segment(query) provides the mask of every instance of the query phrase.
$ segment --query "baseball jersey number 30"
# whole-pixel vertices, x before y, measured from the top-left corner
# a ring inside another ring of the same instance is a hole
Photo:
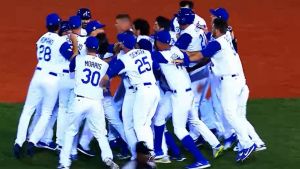
[[[142,57],[142,59],[137,59],[135,62],[135,64],[138,64],[138,70],[140,74],[142,74],[146,72],[147,71],[151,71],[151,66],[149,62],[147,60],[146,62],[147,56],[143,56],[145,57]]]
[[[87,72],[86,77],[86,79],[81,79],[82,83],[86,84],[90,83],[94,86],[97,86],[99,83],[100,77],[100,73],[97,71],[92,72],[90,69],[86,68],[83,70],[83,72]]]
[[[46,61],[50,61],[51,57],[51,48],[48,46],[41,45],[39,48],[39,52],[40,54],[44,54],[43,57],[44,58],[39,58],[40,60],[43,59]]]

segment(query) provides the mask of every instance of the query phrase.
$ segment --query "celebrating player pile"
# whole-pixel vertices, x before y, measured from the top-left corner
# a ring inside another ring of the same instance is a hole
[[[120,168],[112,159],[116,158],[122,160],[132,160],[123,168],[156,168],[155,163],[171,163],[171,160],[182,161],[186,159],[166,125],[169,120],[173,124],[174,132],[182,145],[194,158],[195,162],[185,167],[190,169],[210,168],[210,162],[203,156],[198,147],[206,142],[211,146],[213,158],[217,158],[223,154],[225,149],[237,151],[236,162],[243,162],[255,151],[265,150],[266,146],[246,117],[246,108],[249,92],[232,29],[228,24],[229,15],[224,8],[211,9],[212,31],[208,31],[205,21],[193,12],[193,2],[184,0],[180,3],[180,9],[172,20],[162,16],[157,17],[154,24],[154,34],[150,36],[150,27],[148,21],[138,18],[131,23],[130,15],[120,13],[116,18],[117,38],[118,42],[110,45],[105,32],[105,25],[96,20],[91,20],[91,11],[86,8],[79,9],[76,16],[71,16],[68,21],[64,21],[55,13],[49,14],[46,18],[47,32],[36,42],[38,63],[29,87],[25,104],[19,122],[17,135],[13,149],[16,158],[21,158],[24,142],[27,141],[27,155],[34,156],[36,148],[46,148],[60,153],[58,168],[63,169],[70,168],[72,161],[78,160],[78,152],[91,157],[96,155],[89,145],[94,137],[100,146],[102,162],[112,169]],[[110,91],[110,80],[118,76],[122,78],[122,82],[113,97]],[[57,120],[56,135],[57,140],[53,141],[53,127]],[[206,95],[209,88],[211,96]]]

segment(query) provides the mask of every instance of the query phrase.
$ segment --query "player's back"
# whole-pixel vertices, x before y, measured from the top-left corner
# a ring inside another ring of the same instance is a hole
[[[188,38],[186,42],[187,44],[188,42],[190,43],[183,46],[187,46],[184,50],[192,52],[196,51],[200,51],[201,50],[207,45],[207,41],[206,36],[203,30],[198,28],[193,24],[190,24],[186,29],[181,31],[180,36],[186,36]],[[181,48],[179,45],[178,47],[181,49]],[[178,40],[180,41],[180,37],[179,38]],[[182,43],[184,43],[184,42],[180,42]]]
[[[93,99],[102,99],[103,97],[103,91],[101,87],[100,88],[99,83],[103,77],[105,75],[108,68],[108,64],[96,56],[88,55],[83,56],[79,54],[76,58],[75,65],[76,65],[75,70],[75,82],[76,80],[74,91],[75,94],[78,95]]]
[[[65,42],[66,42],[66,39],[64,37],[60,37],[58,34],[50,32],[47,32],[38,40],[36,44],[37,46],[37,52],[38,64],[37,66],[45,70],[52,71],[54,71],[61,68],[61,63],[65,61],[65,58],[61,55],[60,50],[61,45]]]
[[[226,36],[227,35],[224,35],[220,37],[215,40],[220,44],[221,48],[220,52],[219,50],[211,59],[212,63],[211,69],[212,68],[213,73],[217,76],[231,75],[238,74],[241,70],[241,63],[238,55],[234,49],[232,48],[231,44],[228,40]]]
[[[184,54],[175,46],[174,46],[169,49],[171,50],[160,51],[160,52],[164,58],[169,62],[167,63],[160,63],[160,66],[165,77],[168,83],[168,84],[172,90],[185,89],[190,88],[191,84],[191,81],[188,72],[187,72],[185,67],[174,64],[173,61],[177,59],[182,59],[184,58]]]
[[[145,83],[148,83],[155,84],[156,81],[153,72],[153,63],[150,52],[142,49],[134,49],[120,57],[120,60],[124,63],[125,67],[123,71],[121,72],[126,72],[126,75],[129,79],[131,85],[137,85]]]

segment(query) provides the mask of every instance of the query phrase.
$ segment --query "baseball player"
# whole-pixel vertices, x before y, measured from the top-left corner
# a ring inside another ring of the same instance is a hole
[[[191,87],[191,81],[187,72],[185,68],[174,64],[173,60],[180,59],[186,59],[188,56],[182,52],[175,46],[171,47],[170,44],[171,39],[170,35],[168,31],[161,31],[156,34],[155,39],[155,44],[159,52],[154,52],[152,56],[154,61],[159,62],[163,73],[165,76],[169,86],[171,90],[171,101],[173,110],[172,115],[172,119],[175,133],[185,148],[193,155],[196,160],[196,162],[186,167],[187,168],[206,168],[211,167],[209,163],[197,148],[193,140],[186,129],[186,125],[190,111],[193,99],[193,93]],[[176,78],[174,78],[174,74],[176,74]]]
[[[104,75],[105,75],[108,68],[108,64],[102,60],[97,56],[97,51],[99,44],[98,40],[94,37],[88,37],[85,43],[87,50],[87,55],[80,55],[73,59],[70,65],[70,71],[73,72],[75,71],[75,82],[76,84],[74,88],[75,98],[70,111],[74,115],[71,119],[71,125],[67,129],[65,136],[65,142],[60,154],[60,164],[58,168],[70,168],[71,164],[70,156],[74,137],[77,133],[83,120],[86,119],[86,123],[88,124],[90,129],[97,140],[101,149],[101,154],[103,162],[112,169],[119,169],[118,165],[112,161],[113,155],[111,150],[106,136],[107,132],[105,126],[105,120],[102,101],[103,95],[103,91],[99,84]]]
[[[69,59],[72,55],[70,47],[66,40],[58,35],[59,26],[61,20],[57,14],[53,13],[48,15],[46,19],[46,24],[48,32],[43,35],[36,43],[37,47],[37,53],[38,63],[33,77],[31,81],[24,107],[21,115],[18,127],[17,137],[15,141],[14,148],[14,154],[16,158],[20,158],[21,148],[26,138],[27,131],[30,119],[35,110],[38,104],[42,104],[42,111],[41,116],[32,133],[29,139],[28,144],[27,154],[33,157],[34,153],[34,147],[37,143],[43,137],[44,133],[52,114],[52,112],[58,97],[59,81],[58,75],[64,72],[60,64],[60,63],[67,59]],[[71,36],[71,41],[73,38]]]
[[[200,52],[190,55],[191,62],[192,61],[198,60],[204,57],[209,57],[211,60],[211,66],[212,73],[215,79],[218,79],[218,82],[215,90],[220,103],[223,109],[223,114],[228,122],[236,132],[240,143],[242,148],[238,153],[236,159],[237,162],[243,161],[248,158],[251,153],[255,150],[257,146],[249,136],[249,133],[246,126],[245,128],[243,124],[247,124],[244,117],[243,119],[239,113],[239,103],[241,98],[240,94],[242,93],[245,88],[246,84],[244,73],[242,73],[242,67],[241,62],[239,56],[234,49],[231,44],[231,40],[227,39],[226,33],[228,30],[228,25],[226,21],[220,18],[215,18],[213,21],[212,33],[215,40],[210,42],[205,49]]]
[[[248,135],[252,138],[253,142],[257,145],[257,147],[255,151],[259,151],[264,150],[267,148],[265,144],[256,132],[254,128],[251,124],[246,118],[246,108],[247,102],[249,95],[249,89],[247,85],[245,85],[240,96],[238,110],[239,113],[244,120],[248,131]],[[227,22],[228,22],[229,16],[228,12],[223,8],[219,8],[215,9],[211,9],[210,12],[212,15],[212,22],[215,18],[219,18]],[[227,30],[226,34],[226,38],[227,40],[230,44],[231,48],[235,50],[237,53],[237,41],[235,38],[231,27]],[[241,75],[244,76],[243,68],[241,66],[239,74],[243,74]],[[229,127],[225,128],[225,135],[231,128]],[[239,143],[239,149],[237,146],[236,151],[243,149]],[[229,141],[230,143],[230,139],[225,139],[225,141]],[[213,81],[217,83],[217,80],[213,79],[215,80]],[[241,80],[245,81],[245,78]],[[228,122],[224,122],[222,123],[226,123]],[[215,101],[217,101],[216,98]]]
[[[205,20],[199,16],[200,15],[195,14],[195,18],[193,22],[193,23],[197,28],[202,29],[205,33],[207,32],[207,28]],[[183,0],[179,2],[180,9],[185,8],[187,8],[193,10],[194,5],[193,1],[189,0]],[[181,28],[180,30],[180,25],[178,21],[178,18],[176,17],[174,17],[172,21],[171,28],[171,30],[177,33],[178,34],[180,34]]]
[[[167,18],[162,16],[158,16],[155,21],[154,24],[153,28],[155,33],[163,30],[170,30],[170,20]],[[169,32],[171,36],[171,40],[170,45],[174,45],[177,40],[177,33],[173,31],[169,31]]]
[[[104,95],[103,102],[105,116],[107,119],[109,123],[118,133],[122,139],[122,140],[126,140],[122,121],[121,120],[118,113],[115,108],[110,91],[109,90],[109,84],[111,83],[107,82],[109,83],[105,85],[106,87],[104,91]],[[81,152],[85,154],[91,156],[95,156],[90,151],[89,144],[93,138],[91,134],[87,131],[88,129],[86,125],[84,126],[83,132],[80,139],[79,144],[77,149]],[[87,29],[87,31],[89,35],[96,35],[95,31],[96,32],[100,32],[98,31],[101,30],[103,25],[100,25],[100,22],[92,21],[88,24]],[[105,59],[109,59],[110,56],[111,58],[111,55],[103,55],[106,56]],[[121,159],[128,158],[128,155],[124,155]],[[95,29],[91,29],[90,31],[90,28],[97,28]],[[126,149],[126,143],[124,143]]]
[[[124,73],[128,79],[129,87],[125,85],[126,91],[122,109],[122,117],[124,125],[125,135],[130,148],[131,147],[132,159],[136,159],[135,146],[137,141],[145,141],[149,147],[153,149],[153,135],[151,127],[151,120],[155,112],[159,99],[159,92],[153,72],[153,68],[151,56],[150,52],[142,49],[133,49],[136,44],[136,40],[134,36],[130,34],[126,33],[118,34],[118,40],[122,49],[123,55],[119,55],[120,57],[108,71],[107,78],[110,78],[118,74]],[[129,93],[129,99],[132,101],[127,103],[126,98]]]
[[[92,17],[91,12],[88,8],[80,8],[77,12],[77,16],[79,16],[81,18],[82,26],[81,30],[79,35],[86,36],[87,36],[87,33],[85,29],[86,29],[87,24],[91,21]]]
[[[59,107],[57,121],[57,128],[56,133],[57,141],[56,143],[61,146],[63,145],[64,136],[66,127],[69,126],[67,122],[69,117],[68,116],[67,112],[70,100],[69,100],[71,96],[71,93],[74,87],[74,80],[70,79],[69,72],[69,64],[70,64],[69,60],[65,60],[64,62],[60,62],[63,68],[63,73],[60,77],[59,94]],[[69,40],[69,35],[67,34],[69,31],[75,34],[79,32],[81,27],[81,21],[80,17],[76,16],[71,16],[73,17],[70,17],[68,22],[69,26],[68,28],[66,25],[61,25],[62,30],[61,28],[62,37],[67,39],[65,40]],[[78,39],[80,39],[81,38],[76,38],[76,44],[78,43]],[[77,51],[76,54],[78,53]]]
[[[56,139],[56,143],[52,141],[53,137],[53,128],[55,123],[57,119],[58,113],[58,102],[57,102],[54,109],[49,123],[45,133],[41,140],[36,144],[36,147],[41,148],[43,148],[51,150],[56,150],[59,144],[58,144],[60,140],[59,138]],[[29,139],[29,138],[33,131],[41,115],[41,106],[40,104],[37,108],[28,130],[28,134],[27,138]],[[69,26],[69,22],[67,21],[62,21],[60,25],[59,35],[61,36],[65,36],[67,41],[69,41],[69,37],[68,35],[73,32],[71,32]],[[57,132],[62,131],[57,129],[56,132]],[[60,134],[56,133],[56,136],[60,136],[58,135]],[[64,78],[63,78],[59,81],[63,81]],[[67,76],[63,76],[61,77],[65,77]],[[65,75],[65,72],[64,74],[61,75]]]
[[[161,93],[161,98],[158,105],[155,115],[153,119],[153,125],[155,137],[154,142],[155,162],[160,163],[170,163],[170,159],[183,162],[186,158],[182,156],[181,152],[174,139],[172,134],[167,130],[165,125],[167,120],[171,118],[172,111],[171,98],[171,90],[163,74],[159,72],[155,72],[160,74],[155,76],[160,80],[158,81]],[[177,36],[175,32],[170,31],[170,20],[162,16],[157,16],[153,28],[155,33],[159,32],[164,30],[169,32],[171,37],[170,46],[174,45],[177,40]],[[169,158],[168,154],[168,150],[170,153],[170,158]],[[154,40],[155,34],[152,37]],[[164,145],[167,144],[167,147]]]
[[[70,16],[70,21],[72,20],[73,25],[70,24],[71,29],[73,33],[77,35],[78,47],[78,51],[79,55],[86,55],[87,53],[85,42],[87,38],[88,37],[80,35],[81,29],[81,21],[80,17],[76,16],[72,16],[71,18]],[[88,148],[87,150],[83,149],[80,145],[78,148],[79,136],[79,134],[77,134],[74,139],[75,140],[73,144],[71,153],[71,157],[73,161],[78,159],[77,151],[78,149],[83,153],[86,155],[91,156],[95,156],[95,154],[91,151]],[[89,36],[92,32],[102,32],[105,25],[104,25],[97,21],[90,21],[86,27],[86,30]],[[93,135],[91,131],[89,130],[88,126],[89,125],[85,123],[82,133],[82,135],[93,138]],[[73,99],[72,97],[69,99]]]
[[[201,68],[196,67],[192,67],[196,65],[195,63],[190,63],[188,67],[194,70],[189,72],[191,82],[192,80],[191,88],[194,94],[194,97],[191,112],[188,119],[189,125],[190,133],[194,135],[194,140],[196,140],[200,135],[210,144],[212,148],[219,148],[220,144],[218,140],[214,135],[203,122],[199,120],[199,116],[198,112],[200,99],[201,99],[201,94],[199,90],[199,86],[203,86],[207,80],[208,75],[207,67]],[[194,13],[191,9],[187,8],[181,8],[177,15],[178,20],[181,27],[181,31],[180,36],[175,44],[177,47],[183,51],[192,52],[196,52],[200,50],[205,47],[206,43],[206,37],[203,30],[196,28],[193,23],[194,17]],[[220,147],[223,149],[223,146]]]
[[[137,19],[133,21],[133,26],[132,24],[133,31],[135,35],[137,38],[137,42],[138,48],[150,51],[151,53],[153,49],[153,41],[150,37],[149,35],[150,33],[150,26],[148,22],[146,20],[142,19]]]

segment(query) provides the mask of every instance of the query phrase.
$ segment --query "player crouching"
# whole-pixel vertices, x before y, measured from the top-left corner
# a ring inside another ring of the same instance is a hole
[[[72,115],[70,122],[71,125],[68,128],[65,134],[65,140],[64,145],[61,151],[58,169],[70,168],[71,164],[70,156],[74,137],[77,133],[83,120],[86,119],[86,122],[94,136],[97,140],[101,149],[101,154],[103,162],[112,169],[119,169],[119,166],[112,161],[113,155],[109,145],[107,137],[106,138],[107,133],[105,123],[105,118],[102,101],[103,95],[103,91],[99,84],[104,75],[105,75],[108,68],[108,64],[102,60],[97,56],[97,49],[99,45],[98,40],[94,37],[88,37],[85,43],[88,52],[87,55],[79,55],[71,61],[70,66],[70,72],[75,72],[75,82],[76,84],[74,88],[75,98],[70,110],[69,110]]]

